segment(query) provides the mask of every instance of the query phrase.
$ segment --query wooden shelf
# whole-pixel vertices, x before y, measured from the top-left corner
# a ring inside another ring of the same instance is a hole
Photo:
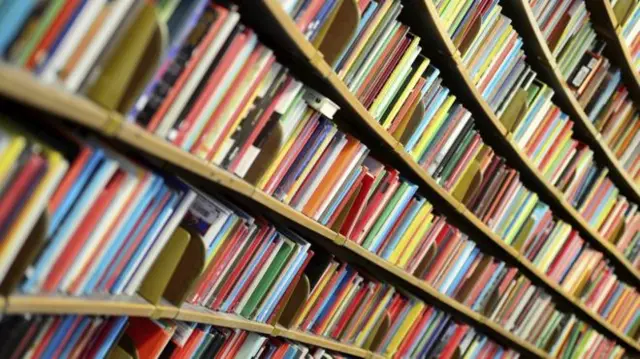
[[[0,313],[11,314],[23,314],[70,315],[97,315],[146,317],[156,319],[170,319],[214,325],[215,326],[244,330],[276,337],[280,337],[342,353],[362,358],[374,357],[374,354],[366,350],[322,337],[285,328],[279,325],[274,326],[269,324],[252,321],[233,314],[215,312],[203,307],[186,304],[179,308],[165,301],[155,306],[149,303],[139,296],[130,297],[105,295],[101,296],[73,297],[56,294],[46,295],[20,295],[11,295],[7,298],[1,297],[2,302],[6,301],[8,305],[6,309]]]
[[[624,195],[636,202],[640,202],[640,190],[631,177],[623,167],[592,123],[579,103],[559,70],[557,63],[550,50],[538,26],[535,18],[526,0],[516,0],[508,2],[511,9],[517,17],[517,23],[524,31],[518,32],[524,39],[525,46],[532,50],[546,75],[545,79],[555,92],[561,109],[571,117],[575,124],[576,130],[580,131],[590,148],[603,160],[610,171],[611,177]],[[640,92],[633,87],[629,89],[632,94]],[[635,95],[636,101],[640,101],[640,95]]]
[[[330,70],[327,81],[339,95],[338,102],[348,107],[350,111],[358,115],[355,120],[364,122],[377,138],[388,146],[395,149],[396,154],[420,179],[424,185],[436,193],[447,203],[455,208],[464,219],[469,222],[484,235],[545,284],[550,289],[581,312],[593,323],[597,323],[611,335],[635,350],[640,351],[639,345],[606,322],[597,314],[572,297],[556,283],[552,282],[529,261],[505,243],[458,201],[440,187],[410,156],[401,144],[382,128],[334,73]],[[570,206],[558,190],[546,182],[539,172],[509,138],[506,129],[477,91],[461,61],[459,54],[447,34],[442,31],[443,27],[430,0],[424,0],[419,11],[412,12],[421,16],[420,23],[428,29],[439,29],[435,41],[446,44],[445,49],[447,56],[453,59],[457,70],[476,102],[476,107],[482,108],[482,113],[487,117],[518,158],[524,168],[533,174],[537,182],[549,192],[557,203],[556,208],[564,211],[568,217],[573,218],[579,228],[590,236],[605,251],[639,283],[640,274],[611,244],[607,242],[596,232],[590,228],[574,208]],[[287,29],[285,33],[294,33],[295,25],[291,19],[281,14],[284,10],[273,0],[262,0],[282,28]],[[317,71],[324,74],[329,64],[316,61],[313,65]],[[426,39],[432,37],[433,33],[424,34],[414,29],[412,31]],[[303,37],[296,36],[291,40],[307,42]],[[311,58],[322,59],[320,55],[307,55]],[[351,243],[347,241],[346,246],[352,248]],[[301,49],[307,46],[300,44]]]
[[[284,217],[302,227],[337,245],[342,246],[358,259],[390,273],[402,283],[420,288],[420,292],[412,294],[432,299],[441,306],[451,309],[474,325],[489,329],[504,341],[537,357],[546,357],[545,353],[495,324],[490,324],[488,319],[455,301],[439,293],[425,283],[387,262],[299,212],[292,209],[244,181],[213,165],[209,164],[153,135],[135,125],[124,122],[119,115],[106,113],[88,100],[82,97],[69,94],[64,95],[64,106],[52,106],[50,102],[39,100],[48,94],[60,91],[51,86],[41,84],[31,75],[19,69],[0,64],[0,94],[7,97],[18,100],[44,111],[61,116],[60,107],[70,112],[74,107],[96,109],[100,114],[94,117],[95,121],[90,118],[79,120],[75,116],[68,118],[78,124],[90,123],[88,127],[93,128],[104,136],[111,137],[165,162],[213,182],[263,205],[275,213]],[[185,309],[173,317],[186,321],[189,315],[197,315],[193,311],[189,312]],[[423,173],[423,179],[435,187],[439,188],[432,179]],[[443,196],[451,201],[455,201],[452,196],[440,190]],[[25,311],[32,307],[23,304],[20,310]],[[482,224],[485,233],[490,234],[489,230]],[[151,317],[154,308],[150,307],[148,310]],[[460,214],[471,216],[467,211]],[[12,86],[18,82],[23,86]],[[494,237],[494,241],[504,244]],[[32,96],[24,96],[29,92]]]

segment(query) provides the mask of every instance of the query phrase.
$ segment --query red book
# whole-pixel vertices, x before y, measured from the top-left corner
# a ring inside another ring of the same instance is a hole
[[[217,294],[215,299],[209,307],[216,311],[225,299],[229,292],[234,286],[241,275],[247,267],[249,260],[252,259],[254,254],[259,247],[264,244],[266,234],[270,229],[269,225],[264,225],[256,236],[251,241],[248,248],[237,263],[234,268]]]
[[[369,109],[396,67],[410,45],[412,39],[408,38],[404,38],[398,47],[390,60],[385,67],[383,71],[378,73],[378,77],[367,87],[367,91],[359,98],[364,106]]]
[[[448,359],[453,358],[455,353],[455,349],[457,348],[469,329],[468,325],[459,324],[456,329],[454,333],[446,345],[438,358],[441,359]]]
[[[361,84],[354,94],[357,98],[362,99],[371,89],[369,85],[375,83],[385,69],[385,65],[393,58],[400,47],[408,40],[406,37],[408,30],[405,24],[400,26],[388,41],[388,43],[374,64],[372,65],[371,70]]]
[[[272,241],[269,245],[268,249],[265,252],[258,263],[252,270],[251,274],[249,278],[254,278],[260,270],[264,265],[267,259],[271,255],[274,250],[276,245],[275,241]],[[241,300],[244,296],[251,284],[251,280],[247,280],[244,285],[241,289],[236,297],[236,299],[230,308],[230,312],[234,312]]]
[[[191,334],[187,340],[187,341],[183,347],[179,347],[174,350],[171,355],[170,359],[177,359],[190,358],[194,353],[205,334],[203,330],[195,328]]]
[[[69,288],[69,293],[78,293],[81,284],[83,283],[86,276],[89,272],[87,270],[94,265],[95,261],[108,243],[107,239],[113,235],[125,213],[123,210],[118,216],[117,220],[115,220],[99,242],[98,247],[94,252],[90,259],[87,262],[78,276],[72,283]],[[150,175],[145,174],[143,179],[138,184],[132,193],[139,193],[145,185],[150,179]],[[128,208],[132,205],[136,198],[136,195],[131,195],[127,200],[123,208]]]
[[[556,268],[559,264],[565,257],[572,246],[574,242],[574,238],[578,235],[576,231],[572,231],[568,238],[566,239],[561,248],[554,259],[553,259],[546,272],[548,276],[552,276]]]
[[[128,322],[128,326],[126,330],[126,334],[132,341],[136,349],[139,358],[158,358],[171,339],[172,333],[164,330],[153,321],[147,318],[137,317],[131,317]]]
[[[412,108],[414,108],[414,104],[418,101],[420,101],[420,97],[423,86],[424,87],[426,80],[421,77],[416,84],[414,88],[397,114],[392,121],[390,126],[388,130],[389,133],[393,133],[399,125],[402,119],[406,116],[408,111]],[[454,125],[449,127],[455,127]]]
[[[242,330],[237,332],[238,334],[234,340],[232,340],[227,355],[223,356],[226,358],[235,358],[237,354],[245,340],[248,335],[247,331]]]
[[[34,351],[32,357],[37,359],[41,358],[45,350],[49,345],[54,335],[57,331],[63,319],[59,318],[55,318],[51,326],[47,329],[47,333],[44,336],[39,343],[34,343],[36,346]]]
[[[155,113],[147,126],[148,131],[154,132],[162,120],[187,81],[213,40],[218,36],[220,28],[227,18],[229,11],[222,6],[214,5],[216,12],[219,16],[214,24],[213,23],[199,45],[194,51],[192,57],[176,81],[173,87],[170,89],[161,105]]]
[[[336,299],[328,310],[327,312],[328,314],[315,323],[311,329],[312,332],[316,334],[321,335],[320,329],[323,328],[330,319],[335,311],[342,302],[349,289],[353,283],[357,275],[357,271],[353,271],[350,276],[347,280],[345,285],[341,288],[340,292],[335,293]]]
[[[444,186],[446,189],[450,189],[457,180],[459,175],[463,168],[466,168],[469,161],[472,160],[471,156],[481,144],[481,138],[479,134],[475,134],[470,144],[456,166],[453,171],[449,176],[449,178],[445,181]]]
[[[554,123],[554,119],[559,115],[560,111],[559,107],[553,107],[547,114],[541,123],[539,128],[525,145],[525,150],[527,157],[531,157],[542,139],[545,138],[545,135],[550,129],[551,124]]]
[[[338,321],[334,329],[330,334],[330,337],[336,339],[340,337],[347,324],[352,318],[355,312],[362,304],[361,303],[368,291],[367,287],[361,284],[361,287],[356,294],[351,302],[345,310],[342,316]]]
[[[359,190],[353,204],[340,229],[339,233],[344,236],[349,237],[352,231],[356,221],[359,217],[365,205],[365,201],[368,196],[374,182],[374,178],[372,174],[367,171],[362,179],[362,185]]]
[[[497,293],[500,298],[504,293],[515,276],[518,272],[518,268],[512,267],[507,272],[507,273],[498,287]]]
[[[288,302],[293,291],[297,286],[303,274],[305,269],[316,252],[309,250],[307,256],[300,269],[291,282],[289,286],[283,295],[279,300],[277,304],[266,322],[273,324],[275,317]]]
[[[405,358],[409,357],[408,350],[413,347],[413,346],[416,341],[422,339],[417,335],[421,332],[425,325],[427,325],[429,320],[433,314],[434,308],[430,307],[424,310],[420,318],[416,323],[411,329],[407,335],[408,340],[404,340],[396,352],[396,358]]]
[[[417,267],[424,259],[430,248],[434,243],[435,239],[443,226],[446,224],[441,217],[436,216],[432,222],[431,226],[422,237],[419,243],[418,248],[412,255],[408,261],[405,267],[407,272],[415,274],[414,272]],[[403,250],[403,251],[400,257],[404,256],[405,251],[409,250],[407,245]],[[420,234],[415,232],[411,239],[412,242],[416,236]]]
[[[313,308],[309,312],[300,327],[302,330],[306,331],[310,329],[309,327],[312,323],[311,322],[314,318],[317,312],[321,309],[322,305],[326,300],[329,294],[336,285],[338,279],[345,270],[346,272],[346,265],[342,265],[341,269],[335,272],[332,277],[322,291],[315,302]]]
[[[303,14],[299,18],[297,21],[298,28],[304,33],[312,21],[316,16],[318,12],[324,3],[324,1],[320,0],[311,0]]]
[[[248,149],[252,146],[254,142],[263,129],[274,112],[281,98],[286,91],[285,90],[289,87],[293,80],[291,77],[288,77],[284,84],[270,103],[260,118],[260,119],[247,139],[245,140],[237,154],[232,161],[228,168],[230,172],[234,173],[241,162]],[[213,157],[213,153],[209,153],[208,160],[209,160]]]
[[[130,245],[126,252],[123,253],[124,246],[128,243],[123,243],[123,246],[119,250],[120,256],[115,259],[117,264],[114,270],[111,271],[111,278],[104,278],[101,280],[107,280],[104,284],[106,289],[110,289],[115,283],[115,282],[122,273],[124,268],[128,263],[135,252],[151,226],[153,225],[155,220],[171,197],[171,193],[167,192],[153,212],[150,218],[152,219],[143,224],[142,230],[139,232],[137,237],[133,239],[132,245]],[[114,263],[113,261],[109,267],[111,267]],[[137,224],[134,228],[138,228]],[[105,273],[109,273],[109,269],[108,271]]]
[[[52,22],[47,31],[29,57],[25,65],[28,70],[32,71],[43,61],[47,59],[49,55],[48,53],[49,49],[60,34],[82,1],[80,0],[68,0],[59,12],[55,20]]]
[[[399,173],[394,169],[387,173],[387,175],[378,186],[368,202],[366,208],[357,222],[353,230],[349,235],[349,238],[354,240],[356,243],[361,244],[377,217],[377,215],[380,211],[393,195],[399,185]]]
[[[55,291],[61,281],[78,256],[80,252],[91,235],[99,221],[101,220],[114,197],[118,192],[125,178],[125,174],[119,170],[110,180],[105,189],[101,192],[91,208],[74,233],[51,269],[42,287],[43,292],[51,292]]]
[[[504,62],[507,55],[511,50],[514,46],[518,38],[517,34],[516,36],[511,36],[511,38],[507,44],[503,49],[497,56],[497,61],[494,62],[492,67],[490,68],[488,73],[485,71],[483,82],[479,83],[477,87],[480,93],[483,93],[490,82],[494,78],[497,71]]]
[[[72,324],[64,335],[63,339],[59,343],[55,351],[52,356],[52,358],[60,358],[63,350],[64,350],[72,336],[83,319],[81,316],[75,318]]]
[[[416,198],[412,198],[402,211],[395,222],[391,229],[383,241],[380,245],[377,253],[380,254],[382,253],[389,241],[393,237],[395,233],[401,225],[404,219],[407,215],[411,207],[418,201]]]
[[[92,148],[88,146],[83,146],[77,157],[73,161],[69,169],[50,199],[48,208],[50,213],[54,213],[58,208],[60,204],[76,181],[78,176],[81,174],[87,162],[94,152]]]
[[[426,282],[431,283],[438,274],[440,269],[447,257],[453,249],[458,241],[458,238],[454,236],[454,229],[447,222],[442,228],[435,239],[437,253],[432,264],[430,264],[423,278]],[[446,238],[450,238],[443,244]]]
[[[481,276],[478,280],[476,284],[470,292],[466,299],[465,298],[464,304],[470,306],[474,305],[480,293],[485,287],[488,281],[495,271],[495,270],[498,265],[495,261],[491,261],[490,265],[486,266],[484,271]]]
[[[517,183],[516,179],[517,171],[512,169],[508,169],[506,177],[501,186],[498,192],[495,196],[494,199],[485,214],[481,219],[485,224],[494,215],[502,203],[506,203],[505,199],[510,197],[505,197],[505,195],[510,188],[511,188],[513,183]]]
[[[449,138],[464,114],[463,110],[458,112],[457,116],[447,123],[443,124],[443,126],[447,126],[445,132],[437,138],[435,138],[436,142],[434,146],[428,152],[423,155],[424,159],[420,161],[421,165],[423,169],[427,170],[429,166],[441,150],[442,146],[446,143]]]
[[[215,281],[230,264],[229,262],[238,251],[241,244],[245,243],[246,235],[249,229],[242,224],[237,230],[226,246],[220,256],[217,256],[213,266],[208,269],[207,280],[203,281],[203,285],[199,294],[205,298],[210,290]]]
[[[220,61],[208,79],[206,85],[199,94],[198,98],[190,109],[189,113],[179,125],[177,134],[175,138],[172,142],[178,146],[182,146],[189,133],[194,127],[199,116],[222,81],[223,77],[227,74],[232,65],[236,60],[239,53],[247,43],[252,32],[251,30],[246,30],[235,36],[226,52],[223,55]]]
[[[19,213],[20,204],[26,202],[25,197],[39,180],[46,168],[46,162],[41,156],[33,154],[27,161],[12,182],[3,195],[3,197],[0,201],[0,233],[5,232],[11,224],[12,219],[16,217]]]
[[[363,179],[368,172],[363,167],[363,169],[358,176],[354,181],[352,185],[347,192],[342,200],[336,208],[330,218],[325,227],[331,228],[338,217],[344,209],[345,205],[349,202],[356,191],[360,186]]]
[[[509,307],[508,309],[503,312],[502,319],[500,320],[500,324],[505,325],[511,316],[513,312],[530,286],[531,286],[531,283],[527,281],[521,287],[514,298],[511,302],[512,303]]]
[[[551,159],[556,151],[562,149],[558,146],[564,146],[564,142],[563,144],[562,141],[553,141],[552,146],[548,149],[538,167],[543,169]],[[573,121],[568,120],[565,124],[559,135],[556,137],[559,139],[564,137],[568,132],[572,130],[573,125]]]

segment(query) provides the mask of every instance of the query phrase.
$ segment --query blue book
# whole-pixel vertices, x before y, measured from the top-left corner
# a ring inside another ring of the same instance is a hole
[[[496,86],[503,83],[505,78],[509,75],[506,73],[506,69],[510,67],[516,62],[521,54],[522,41],[519,37],[515,43],[513,47],[507,55],[496,71],[483,92],[482,93],[483,98],[487,99],[494,90]]]
[[[619,298],[622,294],[624,287],[623,285],[618,285],[615,290],[613,295],[610,298],[605,304],[605,306],[600,312],[601,316],[606,318],[608,316],[615,306]]]
[[[488,101],[492,108],[496,108],[500,106],[509,92],[518,82],[518,81],[527,67],[522,57],[512,69],[506,81],[502,83],[498,91],[492,94],[488,100]]]
[[[619,69],[616,69],[614,73],[608,83],[606,88],[602,92],[598,91],[598,95],[597,100],[591,107],[588,111],[587,115],[592,122],[595,122],[599,114],[603,107],[607,104],[613,93],[617,89],[619,84],[621,80],[621,73]]]
[[[129,233],[126,238],[120,246],[118,246],[118,253],[110,257],[110,263],[103,275],[103,278],[98,285],[97,290],[102,291],[108,291],[111,289],[106,287],[108,279],[113,275],[115,270],[117,270],[121,263],[129,262],[130,256],[126,255],[131,252],[135,244],[135,239],[145,235],[144,227],[146,223],[154,222],[153,213],[160,204],[161,201],[168,191],[168,189],[163,183],[160,189],[152,199],[149,205],[141,215],[142,216],[137,217],[136,226]]]
[[[231,226],[235,224],[239,217],[233,212],[227,219],[212,241],[211,240],[211,244],[207,250],[206,257],[208,261],[213,253],[213,250],[218,246],[220,241],[224,238],[225,234]]]
[[[536,96],[534,100],[530,105],[527,115],[518,126],[514,134],[514,140],[519,141],[529,127],[530,124],[540,111],[543,105],[548,99],[543,92],[545,92],[545,88],[541,88]]]
[[[594,166],[587,169],[588,172],[579,186],[573,201],[572,202],[573,207],[580,207],[583,201],[586,197],[592,184],[597,178],[599,174],[599,170]]]
[[[458,123],[453,121],[464,108],[461,104],[455,103],[452,108],[447,114],[445,119],[440,127],[429,142],[429,144],[425,148],[423,152],[419,154],[419,158],[418,162],[422,165],[424,165],[425,160],[431,156],[434,149],[438,142],[451,127]]]
[[[377,13],[378,6],[378,2],[374,1],[371,1],[363,13],[360,21],[354,35],[349,42],[347,46],[345,46],[343,51],[335,63],[334,69],[338,72],[341,70],[344,65],[344,61],[346,61],[346,56],[351,53],[351,52],[360,39],[362,30],[366,28],[370,20],[374,19],[373,14]]]
[[[388,334],[396,333],[399,329],[408,313],[416,303],[415,299],[409,297],[409,301],[404,306],[401,311],[397,316],[395,320],[392,324],[388,329],[387,334],[384,341],[380,347],[385,349],[389,344],[393,336]]]
[[[180,1],[179,3],[167,21],[167,27],[169,31],[169,43],[172,48],[176,48],[181,47],[192,30],[198,23],[203,13],[209,4],[209,0],[192,0],[190,1]]]
[[[474,78],[479,72],[483,63],[485,62],[492,50],[498,46],[498,41],[501,36],[494,36],[488,43],[484,43],[480,51],[479,55],[479,59],[474,66],[469,69],[469,71],[471,78]],[[507,28],[511,21],[510,19],[504,18],[508,21],[504,21],[501,25],[497,20],[498,27],[496,33],[499,34],[503,33]],[[476,54],[475,58],[478,58],[478,54]],[[488,68],[484,70],[488,72]]]
[[[507,243],[511,244],[513,239],[517,233],[521,228],[523,222],[520,223],[518,227],[516,224],[520,218],[527,218],[530,214],[533,208],[527,210],[531,201],[535,201],[539,200],[534,196],[536,193],[530,192],[525,200],[520,207],[505,231],[503,237]]]
[[[559,283],[563,283],[564,280],[568,274],[575,264],[580,255],[585,248],[585,246],[583,246],[580,250],[576,251],[573,257],[571,257],[569,261],[569,265],[567,267],[562,273],[559,278]]]
[[[58,230],[53,236],[49,238],[43,249],[34,263],[32,273],[34,274],[28,278],[22,286],[23,291],[31,293],[37,291],[42,282],[45,278],[73,234],[81,220],[81,215],[86,214],[98,197],[97,193],[103,190],[105,185],[117,167],[117,162],[106,157],[78,198],[78,201],[73,206]]]
[[[438,324],[435,331],[431,334],[428,340],[421,353],[420,357],[424,358],[434,349],[435,345],[439,340],[449,323],[451,319],[450,315],[446,315]]]
[[[282,201],[291,187],[307,166],[316,152],[318,148],[324,140],[332,127],[332,125],[328,119],[323,116],[318,125],[314,130],[310,137],[308,142],[304,145],[299,154],[289,168],[274,191],[273,196]]]
[[[346,266],[346,269],[341,271],[340,272],[336,282],[338,284],[333,286],[330,290],[325,301],[321,304],[320,309],[316,312],[314,316],[310,322],[306,330],[313,330],[316,325],[318,320],[326,315],[328,311],[331,307],[333,303],[336,299],[337,294],[341,291],[344,286],[346,286],[351,278],[352,268]]]
[[[127,323],[129,317],[113,317],[109,319],[108,328],[106,332],[106,335],[99,349],[96,353],[94,358],[105,358],[115,343],[119,338]]]
[[[111,261],[117,254],[120,248],[126,239],[144,210],[155,196],[162,186],[163,179],[152,174],[151,184],[146,192],[141,195],[131,214],[122,227],[115,236],[108,246],[90,275],[88,280],[83,287],[83,293],[90,294],[94,290],[102,276],[108,268]]]
[[[40,1],[34,0],[22,0],[18,1],[9,1],[3,2],[0,8],[0,56],[4,55],[24,25],[24,23],[28,18],[35,6]]]
[[[250,270],[245,270],[229,295],[222,305],[220,306],[220,310],[228,313],[231,309],[231,307],[243,286],[251,276],[252,272],[250,269],[255,268],[262,258],[272,242],[279,236],[278,232],[274,230],[266,241],[259,248],[256,255],[253,257],[247,267]]]
[[[552,133],[554,128],[558,126],[564,126],[564,125],[568,119],[567,115],[561,112],[560,115],[555,117],[552,121],[551,125],[544,134],[543,138],[539,142],[536,147],[532,155],[532,158],[536,158],[540,153],[547,140]],[[570,144],[570,140],[566,143]]]
[[[341,203],[351,187],[352,187],[356,179],[359,177],[363,170],[363,166],[357,166],[345,182],[346,185],[342,186],[342,187],[322,215],[319,220],[320,224],[326,225],[331,218],[339,204]]]
[[[427,321],[427,322],[424,326],[416,336],[418,339],[414,344],[410,351],[408,351],[410,358],[418,357],[418,354],[422,352],[427,343],[429,336],[436,330],[437,324],[446,314],[434,308],[434,310],[431,316]]]
[[[493,291],[495,282],[501,277],[502,271],[505,266],[505,262],[500,262],[491,276],[484,287],[479,294],[475,302],[471,306],[474,311],[479,311],[483,308],[485,303],[489,296]]]
[[[527,189],[521,186],[515,192],[513,196],[514,200],[509,204],[501,218],[496,222],[492,228],[496,234],[502,233],[501,229],[502,229],[509,217],[507,214],[517,210],[517,206],[521,205],[524,200],[525,196],[527,195],[528,191]]]
[[[45,349],[42,353],[42,358],[53,358],[55,352],[63,342],[62,342],[70,330],[72,330],[73,325],[79,317],[72,314],[72,316],[67,316],[60,318],[61,323],[56,330],[48,344]]]
[[[313,20],[312,20],[305,33],[305,34],[311,41],[315,39],[316,35],[318,34],[318,30],[322,28],[327,17],[332,9],[334,4],[335,4],[335,0],[329,0],[325,1]]]
[[[454,264],[450,269],[438,289],[442,293],[448,293],[454,290],[457,285],[458,281],[463,277],[466,272],[460,269],[465,266],[470,266],[473,260],[469,261],[472,253],[475,249],[476,243],[472,241],[467,241],[464,245],[462,252]],[[459,280],[454,283],[455,279]]]
[[[95,171],[98,166],[102,161],[104,157],[104,151],[101,149],[95,149],[92,155],[83,168],[66,195],[55,212],[52,213],[48,230],[47,237],[51,236],[55,233],[59,226],[66,217],[67,213],[75,202],[83,189]]]
[[[179,194],[173,192],[171,196],[158,216],[154,223],[138,246],[118,277],[111,292],[120,294],[133,276],[145,256],[155,242],[165,225],[173,213],[177,205],[180,198]]]
[[[372,252],[377,253],[380,246],[384,240],[387,236],[389,232],[393,227],[399,216],[406,207],[410,200],[414,196],[416,192],[418,187],[417,185],[409,184],[408,188],[402,195],[394,209],[393,209],[383,225],[375,236],[369,248]]]
[[[425,129],[430,122],[433,118],[435,114],[440,108],[447,98],[449,93],[449,89],[445,87],[441,87],[437,92],[433,100],[427,107],[424,115],[416,129],[410,137],[405,148],[409,152],[411,152],[418,141],[424,134]]]
[[[85,334],[85,330],[87,329],[89,325],[95,318],[84,316],[80,318],[80,322],[73,332],[71,337],[65,346],[65,347],[60,355],[60,358],[69,358],[71,354],[72,350],[74,350],[81,337]]]
[[[472,265],[480,251],[478,248],[472,247],[472,249],[466,260],[460,270],[456,274],[451,285],[446,289],[445,294],[452,297],[454,292],[458,287],[468,271],[470,266]]]
[[[264,303],[258,311],[256,317],[256,321],[264,322],[268,319],[279,300],[291,283],[294,277],[299,271],[304,262],[309,255],[308,248],[311,246],[307,244],[295,259],[293,259],[293,263],[285,273],[280,275],[284,278],[276,283],[277,287],[271,296],[266,299]]]
[[[387,245],[383,250],[380,256],[388,260],[395,249],[399,241],[413,221],[415,217],[423,206],[427,200],[423,197],[417,197],[418,200],[414,202],[410,209],[409,209],[405,218],[402,223],[390,239]]]
[[[593,206],[597,206],[590,218],[586,218],[588,221],[590,225],[595,226],[596,224],[596,219],[597,221],[599,215],[603,210],[607,203],[612,193],[616,190],[615,186],[610,186],[608,190],[607,190],[599,203],[592,202],[587,208],[586,210],[588,210]]]
[[[435,81],[438,77],[440,73],[439,69],[429,65],[427,69],[429,73],[426,78],[425,84],[421,90],[421,97],[424,97]]]

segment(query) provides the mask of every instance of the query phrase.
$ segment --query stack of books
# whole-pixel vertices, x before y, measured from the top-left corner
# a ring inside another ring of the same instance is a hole
[[[621,35],[624,40],[632,59],[633,63],[631,64],[636,71],[640,71],[640,26],[638,26],[640,18],[640,3],[636,2],[628,9],[627,13],[623,19],[617,19],[621,27]],[[615,9],[619,2],[618,0],[611,0],[611,6]]]
[[[638,107],[628,98],[628,91],[622,83],[620,70],[614,67],[603,54],[606,43],[598,39],[590,20],[590,16],[583,0],[550,1],[532,0],[529,4],[544,37],[558,65],[559,70],[590,120],[636,183],[640,178],[640,162],[638,154],[640,146],[640,137],[638,129],[640,125]],[[623,36],[633,42],[634,61],[638,62],[637,55],[639,46],[637,26],[633,29],[640,11],[636,3],[633,17],[626,18],[629,25],[623,27]]]
[[[71,315],[67,316],[19,315],[5,316],[0,321],[0,354],[6,358],[106,358],[118,341],[127,326],[128,317],[94,317]]]
[[[491,109],[499,116],[503,114],[515,94],[523,84],[532,80],[536,75],[525,61],[525,56],[522,46],[523,42],[511,24],[511,20],[502,14],[502,8],[497,1],[434,0],[434,4],[442,21],[454,44],[460,52],[462,63],[465,67],[471,80],[484,100],[488,103]]]
[[[205,270],[198,280],[188,300],[190,303],[219,311],[237,314],[248,319],[260,322],[272,322],[274,316],[285,304],[286,299],[295,287],[306,267],[314,255],[309,243],[294,233],[277,229],[271,224],[260,218],[255,218],[228,202],[199,194],[183,220],[183,226],[191,232],[200,235],[204,243],[206,253]]]
[[[71,91],[82,91],[88,88],[102,70],[102,66],[109,57],[111,52],[121,41],[131,23],[135,19],[143,5],[143,1],[131,0],[120,0],[116,1],[18,1],[2,2],[0,9],[0,22],[3,26],[0,38],[0,55],[9,62],[23,67],[35,73],[46,82],[54,82]]]

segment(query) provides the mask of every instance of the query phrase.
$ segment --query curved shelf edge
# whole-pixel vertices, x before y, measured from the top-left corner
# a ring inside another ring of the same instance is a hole
[[[622,166],[600,134],[592,124],[583,108],[569,88],[566,81],[560,72],[557,63],[550,50],[528,5],[525,0],[515,0],[508,2],[510,7],[516,11],[521,20],[521,25],[527,29],[526,33],[519,36],[529,35],[531,41],[525,41],[527,45],[531,45],[536,55],[542,63],[551,87],[554,89],[555,94],[559,96],[561,109],[569,115],[576,125],[588,136],[589,146],[592,150],[597,150],[606,161],[605,165],[609,168],[620,189],[636,202],[640,202],[640,190],[628,173]],[[640,93],[640,87],[635,91]],[[613,36],[618,36],[616,31]]]
[[[449,308],[476,325],[489,328],[505,341],[537,357],[547,357],[546,353],[521,339],[467,307],[440,293],[426,283],[384,260],[335,232],[327,228],[269,196],[246,182],[213,165],[207,163],[186,152],[179,149],[135,125],[123,122],[120,116],[104,115],[96,118],[111,118],[101,124],[89,118],[85,118],[81,121],[71,118],[73,122],[80,124],[92,122],[89,126],[106,136],[115,138],[154,157],[207,179],[263,205],[273,212],[278,214],[332,242],[345,248],[355,256],[378,268],[390,273],[402,283],[408,283],[421,289],[419,295],[431,297],[438,305]],[[19,82],[24,85],[19,92],[27,88],[34,98],[23,102],[40,109],[60,116],[59,109],[37,99],[47,94],[57,91],[50,86],[42,85],[32,76],[24,71],[0,65],[0,94],[18,100],[23,98],[13,93],[13,82]],[[60,106],[69,110],[77,106],[90,106],[89,100],[69,94],[65,106]],[[181,309],[176,318],[183,320],[190,320],[188,315],[202,315]],[[20,307],[8,306],[15,311],[26,311],[41,308],[25,304]],[[145,308],[150,314],[154,312],[152,305]],[[453,200],[451,195],[445,194]]]

